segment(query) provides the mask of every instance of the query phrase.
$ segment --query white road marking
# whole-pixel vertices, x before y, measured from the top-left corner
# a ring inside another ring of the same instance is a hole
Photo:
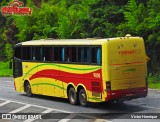
[[[94,117],[81,114],[75,114],[73,113],[71,114],[65,118],[57,122],[65,122],[69,121],[74,118],[74,117],[79,116],[85,117],[89,119],[93,119],[96,120],[98,118]],[[99,121],[102,122],[104,121]],[[103,120],[102,118],[101,120]],[[106,122],[105,120],[104,122]],[[86,118],[86,120],[87,120],[87,119]]]
[[[31,122],[35,120],[36,119],[28,119],[23,122]]]
[[[112,121],[101,119],[97,119],[93,122],[112,122]]]
[[[29,104],[25,102],[18,101],[9,99],[0,98],[0,100],[4,100],[6,102],[1,103],[0,106],[6,105],[7,104],[11,102],[17,103],[19,104],[26,105],[10,112],[8,113],[16,113],[25,109],[31,106],[41,108],[47,109],[39,114],[37,115],[44,115],[51,112],[52,111],[60,112],[65,113],[69,113],[70,115],[65,118],[60,120],[59,122],[65,122],[69,121],[78,115],[78,116],[82,116],[87,118],[89,119],[93,119],[97,122],[96,119],[98,118],[94,117],[81,114],[77,114],[72,112],[58,109],[52,108],[47,107],[33,104]],[[31,122],[35,120],[36,119],[29,119],[27,120],[23,121],[25,122]],[[101,120],[100,122],[102,122]],[[106,122],[105,120],[104,122]]]
[[[28,104],[24,106],[10,112],[8,113],[16,113],[25,109],[31,106],[32,105]]]
[[[22,104],[24,105],[29,104],[29,103],[17,101],[13,100],[0,98],[0,100],[5,100],[5,101],[9,100],[11,102]],[[61,112],[66,113],[72,113],[74,112],[62,110],[53,108],[51,108],[53,111]],[[30,104],[31,106],[40,108],[49,109],[51,109],[48,107],[42,106],[34,104]]]
[[[73,118],[77,116],[78,115],[73,113],[71,114],[65,118],[60,120],[60,121],[57,122],[65,122],[69,121]]]
[[[40,115],[43,115],[44,115],[51,112],[52,111],[54,110],[52,108],[48,108],[48,109],[40,113],[44,113]],[[27,120],[23,121],[25,122],[31,122],[35,120],[36,119],[29,119]],[[41,114],[37,114],[39,115]]]
[[[6,101],[0,104],[0,107],[5,105],[11,102],[12,101],[7,100]]]
[[[31,122],[37,119],[28,119],[22,122]]]
[[[51,112],[52,111],[54,110],[52,108],[48,108],[48,109],[42,112],[42,113],[46,113],[46,114]]]

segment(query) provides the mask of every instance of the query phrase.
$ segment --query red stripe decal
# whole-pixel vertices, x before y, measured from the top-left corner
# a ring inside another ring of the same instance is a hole
[[[80,74],[71,73],[57,70],[49,69],[47,70],[42,70],[34,74],[30,77],[30,80],[32,80],[36,78],[49,78],[58,80],[64,82],[68,84],[69,83],[73,83],[76,87],[79,84],[83,84],[86,88],[87,90],[92,91],[91,81],[92,82],[99,82],[100,86],[99,87],[99,92],[102,92],[102,73],[101,69],[97,70],[93,72],[88,73]]]

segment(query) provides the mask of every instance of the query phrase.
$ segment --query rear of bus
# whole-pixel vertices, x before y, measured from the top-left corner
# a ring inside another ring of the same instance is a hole
[[[108,41],[107,46],[107,60],[106,60],[108,72],[108,80],[106,83],[106,88],[107,94],[105,100],[107,101],[114,100],[122,102],[122,101],[145,97],[147,96],[147,81],[146,79],[147,75],[146,62],[147,64],[145,50],[143,38],[139,37],[125,37],[121,38],[113,38]]]

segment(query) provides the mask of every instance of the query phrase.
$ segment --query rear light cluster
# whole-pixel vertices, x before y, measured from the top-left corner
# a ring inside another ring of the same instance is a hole
[[[106,82],[106,89],[107,91],[111,91],[111,82]]]
[[[100,93],[101,91],[101,86],[99,82],[92,81],[91,83],[92,91],[93,92],[95,92]]]

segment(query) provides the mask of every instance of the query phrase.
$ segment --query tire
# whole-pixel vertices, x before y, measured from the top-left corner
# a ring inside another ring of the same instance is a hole
[[[84,89],[81,89],[79,92],[79,102],[81,106],[87,106],[87,97],[86,93]]]
[[[68,97],[70,104],[75,105],[77,104],[77,95],[75,90],[72,86],[69,90],[68,95]]]
[[[31,87],[28,81],[27,83],[26,81],[25,86],[25,91],[27,96],[30,97],[33,95],[32,92]]]

